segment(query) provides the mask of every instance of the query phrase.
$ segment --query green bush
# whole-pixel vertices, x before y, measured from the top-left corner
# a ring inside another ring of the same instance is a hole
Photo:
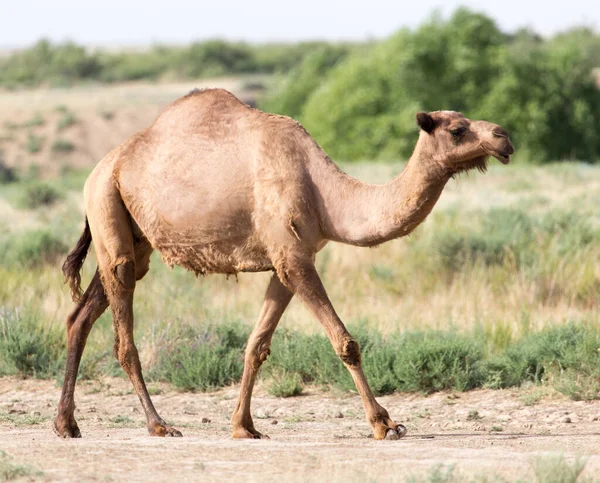
[[[393,368],[397,390],[413,392],[418,391],[429,393],[442,390],[455,390],[464,391],[481,386],[485,376],[482,365],[483,361],[483,348],[481,343],[468,337],[451,332],[428,331],[424,332],[405,333],[399,342],[401,346],[398,350]]]
[[[75,145],[71,142],[67,140],[63,139],[56,139],[52,145],[51,150],[55,153],[70,153],[75,150]]]
[[[33,154],[37,153],[41,151],[45,142],[45,137],[36,135],[30,132],[27,138],[26,149],[28,153]]]
[[[62,131],[72,126],[78,122],[77,119],[73,113],[69,111],[65,106],[64,108],[60,110],[62,117],[58,120],[57,125],[57,131]]]
[[[35,230],[21,233],[8,237],[4,237],[0,242],[0,266],[11,268],[17,267],[22,268],[32,268],[47,264],[53,264],[68,252],[68,246],[63,243],[61,239],[48,230]]]
[[[247,329],[239,324],[224,324],[213,327],[206,327],[201,331],[191,327],[184,327],[180,329],[180,333],[176,335],[169,348],[162,351],[156,364],[151,372],[151,378],[168,381],[180,389],[194,391],[207,391],[230,384],[239,380],[243,369],[243,349],[248,333]]]
[[[563,326],[551,327],[527,336],[509,346],[504,353],[490,359],[487,364],[487,386],[495,388],[517,386],[525,382],[550,382],[559,390],[576,399],[596,399],[600,397],[600,330],[580,324],[571,323]]]
[[[268,393],[276,397],[292,397],[300,394],[303,389],[303,383],[300,375],[296,373],[276,372],[271,374],[272,381],[268,388]]]
[[[18,177],[16,171],[13,167],[7,165],[4,158],[4,153],[0,149],[0,185],[5,184],[12,183],[18,181]]]
[[[41,182],[37,183],[27,184],[21,203],[26,209],[34,209],[45,206],[51,206],[62,197],[59,191],[50,184]]]
[[[32,315],[23,316],[17,313],[3,308],[0,312],[0,357],[2,361],[1,367],[5,371],[3,375],[10,374],[40,378],[53,378],[61,371],[66,350],[64,333],[58,330],[44,327],[37,318]]]
[[[331,69],[323,68],[315,58],[312,65],[307,57],[305,69],[293,72],[282,90],[276,92],[263,105],[298,118],[331,156],[345,160],[408,159],[416,141],[415,111],[446,109],[458,110],[475,119],[486,119],[503,125],[509,132],[521,158],[540,162],[577,159],[594,162],[600,160],[600,140],[594,129],[600,122],[600,92],[592,72],[597,67],[600,36],[589,30],[577,29],[547,41],[523,31],[513,35],[502,33],[490,17],[460,7],[448,20],[436,16],[414,31],[403,30],[368,49],[358,50]]]

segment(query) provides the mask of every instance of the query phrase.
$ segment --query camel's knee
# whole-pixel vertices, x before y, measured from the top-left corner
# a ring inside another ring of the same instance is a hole
[[[118,343],[117,354],[117,358],[120,364],[124,368],[131,367],[138,362],[139,358],[138,356],[138,352],[134,344],[130,342],[125,342],[121,340]]]
[[[270,350],[271,340],[264,338],[258,338],[250,341],[247,347],[245,355],[246,363],[249,363],[254,370],[258,370],[262,364],[266,361],[270,354]]]
[[[352,367],[355,367],[361,363],[361,356],[359,344],[356,340],[349,336],[344,336],[335,343],[335,350],[337,354],[345,365]]]
[[[113,270],[113,274],[116,281],[122,288],[128,291],[132,291],[135,287],[136,277],[135,263],[130,260],[124,262],[117,265]]]

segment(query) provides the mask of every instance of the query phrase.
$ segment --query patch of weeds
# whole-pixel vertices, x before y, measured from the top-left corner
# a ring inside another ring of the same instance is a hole
[[[61,193],[51,185],[43,182],[36,182],[30,184],[27,186],[21,199],[21,204],[24,208],[31,209],[36,209],[40,207],[46,207],[54,204],[63,197]]]
[[[12,414],[7,412],[0,412],[0,422],[7,422],[19,427],[22,426],[29,426],[41,424],[47,422],[50,418],[45,416],[41,416],[39,413],[25,414],[20,414],[16,413]]]
[[[111,423],[119,425],[130,425],[135,423],[129,416],[119,415],[109,420]]]
[[[33,154],[39,153],[43,148],[45,141],[45,137],[36,135],[30,132],[27,137],[25,148],[28,153]]]
[[[298,423],[302,421],[302,419],[301,417],[296,415],[297,416],[292,416],[284,418],[284,422],[287,423]]]
[[[111,110],[106,109],[102,109],[98,111],[98,115],[102,118],[107,121],[109,121],[113,119],[115,115],[115,112]]]
[[[0,451],[0,481],[9,481],[21,478],[32,477],[39,477],[43,475],[43,473],[29,465],[18,464],[14,462],[12,457],[8,455],[5,451]]]
[[[503,432],[503,428],[500,426],[495,425],[493,426],[492,426],[490,431],[493,432]]]
[[[587,458],[577,457],[571,462],[563,456],[559,455],[560,456],[540,457],[536,458],[532,463],[536,481],[540,483],[581,483],[592,480],[584,480],[579,479],[587,464]]]
[[[470,410],[468,414],[466,419],[468,420],[466,421],[475,421],[483,419],[483,418],[479,413],[477,410]]]
[[[0,150],[0,184],[4,184],[13,183],[18,181],[18,176],[16,170],[12,167],[7,165],[4,158],[4,152]]]
[[[207,391],[236,382],[241,378],[243,366],[243,348],[248,335],[248,328],[239,324],[232,323],[200,328],[185,326],[178,329],[179,333],[171,335],[170,344],[159,353],[157,362],[151,372],[151,376],[156,380],[168,381],[180,389],[195,391]]]
[[[57,139],[52,143],[51,149],[53,153],[59,153],[64,154],[73,152],[75,149],[75,145],[71,141],[64,139]]]
[[[42,325],[37,318],[32,315],[26,315],[22,316],[19,312],[2,309],[0,313],[0,358],[4,360],[2,365],[8,368],[7,373],[16,373],[21,375],[42,378],[48,378],[56,376],[61,371],[64,354],[66,349],[63,332],[53,328],[48,328]]]
[[[35,116],[21,124],[21,127],[26,128],[39,127],[45,125],[45,120],[40,113],[36,113]]]
[[[157,386],[149,386],[147,389],[150,396],[158,395],[162,394],[164,391],[164,390]]]
[[[45,229],[22,232],[8,238],[4,238],[0,240],[0,266],[11,268],[20,267],[32,268],[54,263],[68,252],[68,246],[53,233]]]
[[[455,465],[447,465],[449,466],[441,464],[433,466],[425,477],[411,476],[410,475],[406,482],[413,483],[454,483],[462,480],[454,473],[455,469]]]
[[[544,392],[540,389],[535,389],[537,390],[529,391],[520,395],[519,398],[524,406],[532,406],[540,402],[544,394]]]
[[[60,111],[57,107],[57,111],[62,114],[61,118],[57,121],[57,131],[62,131],[72,126],[78,122],[74,114],[65,106],[60,106]]]
[[[284,372],[276,372],[270,375],[273,379],[268,388],[268,393],[276,397],[282,397],[284,398],[299,395],[303,389],[303,384],[301,376],[297,373],[291,373],[283,371]]]

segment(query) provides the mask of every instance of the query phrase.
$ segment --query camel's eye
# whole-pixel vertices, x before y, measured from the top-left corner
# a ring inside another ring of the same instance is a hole
[[[453,137],[458,138],[462,136],[467,130],[467,128],[465,127],[459,127],[449,131]]]

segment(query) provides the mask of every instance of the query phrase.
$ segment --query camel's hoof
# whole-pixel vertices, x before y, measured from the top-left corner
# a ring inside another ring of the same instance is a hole
[[[259,432],[255,430],[248,430],[244,428],[239,428],[233,431],[233,439],[270,439],[268,435]]]
[[[171,427],[167,427],[165,436],[174,437],[181,437],[183,436],[181,432],[180,431],[176,429]]]
[[[181,437],[183,436],[181,432],[175,428],[168,426],[158,425],[148,430],[151,436],[166,437]]]
[[[74,427],[69,427],[63,426],[60,429],[56,419],[53,424],[53,430],[56,435],[61,438],[65,439],[78,438],[82,438],[81,433],[76,424]]]
[[[403,425],[402,424],[398,424],[395,429],[388,429],[386,433],[385,439],[388,440],[398,440],[405,436],[407,432],[407,428]]]

